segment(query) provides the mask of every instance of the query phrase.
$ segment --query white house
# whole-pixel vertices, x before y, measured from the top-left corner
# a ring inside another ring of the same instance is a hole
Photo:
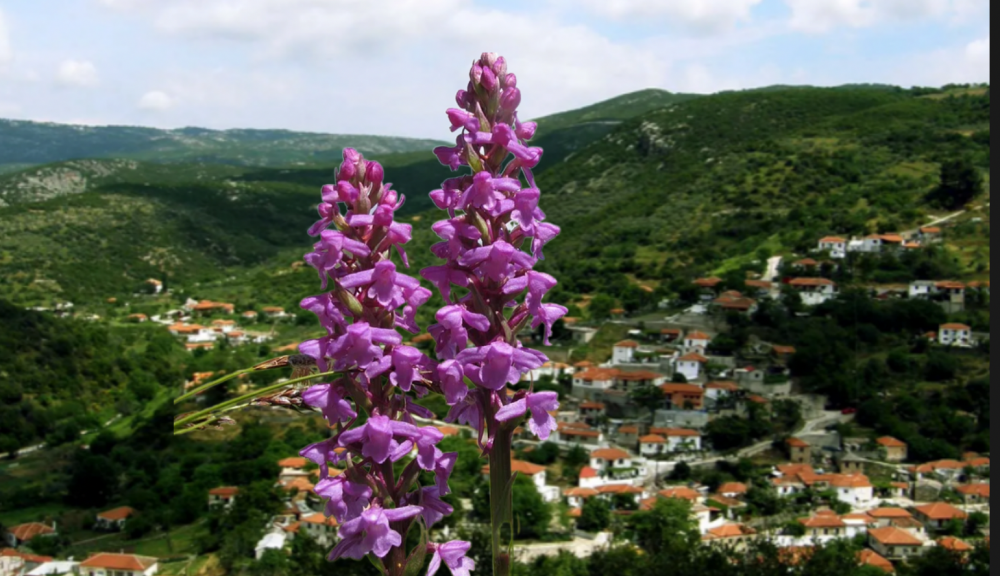
[[[597,368],[591,368],[583,371],[575,373],[573,377],[573,387],[571,395],[576,398],[586,401],[599,401],[603,399],[603,393],[611,389],[615,384],[615,380],[619,373],[617,369]]]
[[[635,354],[639,347],[639,343],[629,340],[625,340],[614,345],[613,350],[612,365],[630,364],[635,362]]]
[[[577,509],[582,508],[586,500],[597,496],[600,494],[597,490],[590,488],[572,488],[566,490],[564,493],[567,503],[570,508]]]
[[[335,519],[331,517],[327,517],[321,513],[316,513],[302,518],[301,525],[309,536],[318,543],[325,547],[330,546],[336,537],[337,533],[337,523]]]
[[[880,253],[883,245],[883,240],[881,235],[871,235],[863,239],[863,247],[862,251],[866,253]]]
[[[676,372],[684,375],[689,382],[694,381],[699,379],[701,375],[703,366],[708,365],[709,358],[693,352],[679,358],[676,363]]]
[[[259,561],[268,550],[283,550],[288,537],[283,533],[274,532],[266,535],[259,541],[255,548],[255,558]]]
[[[828,279],[822,278],[797,278],[789,281],[789,286],[799,292],[801,296],[803,304],[810,306],[817,306],[835,298],[838,292],[838,288],[836,283]]]
[[[653,428],[650,433],[665,438],[667,453],[686,452],[694,452],[701,451],[702,447],[702,438],[701,433],[695,430],[679,428]]]
[[[27,572],[27,576],[61,576],[77,574],[80,563],[71,561],[53,561],[44,563],[37,567]]]
[[[667,441],[664,437],[657,435],[648,435],[639,439],[640,454],[645,457],[653,457],[668,454]]]
[[[936,282],[930,281],[913,281],[909,287],[909,299],[928,299],[932,295],[936,293]]]
[[[971,327],[963,324],[951,323],[940,326],[938,337],[939,343],[944,346],[970,347],[974,345]]]
[[[168,329],[171,334],[185,338],[188,344],[209,343],[215,341],[222,335],[214,331],[214,329],[196,324],[191,325],[185,324],[173,324]]]
[[[36,537],[47,536],[55,536],[57,533],[55,524],[51,527],[41,523],[33,522],[9,527],[5,536],[6,543],[12,548],[16,548],[25,543],[29,542]]]
[[[632,456],[628,453],[622,450],[609,448],[610,449],[603,449],[592,452],[590,456],[590,467],[600,473],[606,473],[614,469],[624,469],[633,467]]]
[[[136,511],[129,507],[122,507],[103,512],[97,515],[96,520],[96,525],[98,529],[105,530],[122,530],[127,520],[135,515]]]
[[[824,252],[829,252],[831,257],[837,259],[841,259],[846,258],[848,243],[846,238],[832,236],[824,238],[819,241],[819,251]]]
[[[705,387],[706,398],[716,401],[735,394],[739,391],[739,386],[734,382],[710,382]]]
[[[698,331],[691,331],[684,339],[683,349],[685,354],[695,353],[704,355],[712,339],[709,335]]]
[[[209,491],[208,502],[209,508],[212,508],[216,506],[222,506],[228,509],[234,505],[236,496],[238,495],[239,491],[238,487],[219,487]]]
[[[522,379],[529,382],[537,382],[543,377],[547,376],[555,380],[557,380],[564,375],[572,375],[575,371],[573,367],[567,364],[555,362],[548,362],[536,369],[529,371]]]
[[[154,294],[158,295],[162,293],[163,289],[163,284],[161,281],[154,279],[150,279],[146,280],[146,285],[150,286]]]
[[[869,479],[863,475],[838,475],[831,479],[830,484],[832,489],[836,491],[837,499],[855,509],[864,507],[873,504],[874,500],[874,488]]]
[[[81,576],[154,576],[158,571],[159,567],[157,558],[125,554],[99,553],[80,563],[79,572]]]
[[[231,320],[213,320],[212,325],[213,331],[217,330],[221,330],[222,334],[227,334],[233,331],[236,327],[236,322]]]

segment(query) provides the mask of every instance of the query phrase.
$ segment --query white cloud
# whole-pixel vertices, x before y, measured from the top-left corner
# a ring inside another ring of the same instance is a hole
[[[13,51],[9,37],[9,33],[4,14],[2,10],[0,10],[0,68],[3,68],[13,60]]]
[[[618,20],[654,19],[675,22],[683,26],[705,32],[719,32],[728,30],[741,21],[750,21],[753,8],[760,4],[763,0],[621,0],[611,2],[604,0],[580,0],[578,4],[573,1],[574,6],[580,5],[596,14]]]
[[[145,93],[137,104],[139,109],[158,112],[168,110],[174,106],[175,100],[163,91],[156,90]]]
[[[793,29],[811,33],[823,33],[838,27],[865,28],[887,23],[894,23],[944,17],[955,21],[966,20],[989,9],[989,0],[784,0],[792,12],[790,24]]]
[[[88,61],[66,60],[60,64],[56,76],[56,80],[60,85],[74,87],[93,87],[99,84],[99,79],[97,69],[93,63]]]

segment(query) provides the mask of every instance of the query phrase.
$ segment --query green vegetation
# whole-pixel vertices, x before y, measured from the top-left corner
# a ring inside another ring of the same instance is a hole
[[[368,155],[425,150],[440,143],[435,141],[376,136],[350,135],[332,135],[274,130],[237,130],[217,131],[199,128],[186,128],[174,130],[119,126],[85,127],[0,119],[0,166],[12,164],[43,164],[81,158],[125,158],[163,162],[195,162],[255,166],[278,166],[337,157],[344,147],[353,147]]]

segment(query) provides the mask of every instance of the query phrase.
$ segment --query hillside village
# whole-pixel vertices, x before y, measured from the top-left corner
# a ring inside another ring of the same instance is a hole
[[[630,199],[634,213],[623,212],[609,225],[589,218],[612,208],[583,188],[602,185],[606,147],[631,134],[625,130],[557,160],[539,179],[554,200],[544,209],[570,225],[545,269],[561,281],[549,298],[571,310],[557,325],[551,347],[536,333],[522,332],[521,343],[545,352],[553,361],[527,374],[517,387],[558,392],[557,431],[544,443],[518,428],[512,467],[524,481],[514,486],[524,521],[515,543],[516,559],[527,564],[566,553],[583,558],[622,546],[636,548],[634,521],[679,502],[704,547],[747,551],[763,541],[775,544],[791,565],[820,548],[845,542],[859,549],[856,563],[894,574],[944,549],[966,559],[989,548],[990,378],[989,190],[957,213],[923,203],[927,189],[936,183],[937,160],[916,162],[889,140],[869,166],[853,152],[817,150],[829,142],[775,130],[776,151],[738,158],[739,169],[692,184],[672,182],[655,153],[626,141],[653,173],[634,179],[677,196]],[[305,227],[281,219],[296,173],[260,212],[294,234],[235,257],[195,259],[187,246],[184,265],[136,267],[123,276],[81,266],[30,274],[11,268],[0,287],[18,301],[6,344],[19,342],[22,332],[47,344],[37,355],[7,358],[0,377],[37,367],[30,385],[0,388],[5,403],[0,442],[0,576],[221,575],[230,571],[267,574],[275,562],[325,554],[337,541],[337,524],[325,516],[315,466],[294,455],[299,447],[331,433],[321,418],[272,405],[234,413],[235,425],[166,441],[173,397],[236,371],[297,352],[300,343],[317,335],[315,319],[296,305],[316,285],[315,273],[296,261]],[[483,505],[487,474],[471,431],[446,421],[447,405],[421,399],[451,450],[460,452],[455,521],[440,531],[468,539],[488,522]],[[934,120],[933,129],[951,133],[950,145],[988,157],[988,134],[959,98],[941,101],[958,119]],[[283,381],[290,374],[274,371],[249,374],[179,406],[180,413]],[[0,266],[16,261],[5,255],[36,249],[31,221],[55,207],[9,210],[10,252],[0,251]],[[245,213],[231,222],[199,221],[199,234],[227,230],[219,245],[245,238]],[[725,111],[801,104],[795,91],[750,105],[734,94]],[[102,384],[98,393],[81,385],[54,391],[36,383],[79,376]],[[802,197],[767,190],[772,171],[785,175],[786,162],[792,189]],[[703,119],[716,116],[694,107],[692,123],[672,135],[706,133]],[[426,264],[428,239],[417,235],[410,253],[414,270]],[[225,195],[219,203],[184,207],[201,215],[240,204]],[[65,219],[98,198],[95,191],[69,199]],[[88,351],[59,372],[49,366],[68,350]],[[425,332],[405,342],[433,356],[433,338]],[[417,320],[426,329],[439,302],[431,301]],[[733,140],[750,147],[760,135],[749,128]],[[96,277],[66,290],[68,272]],[[427,224],[414,199],[405,220]],[[717,140],[694,141],[690,150],[723,148]],[[669,132],[665,119],[679,110],[671,107],[651,116]],[[900,106],[927,107],[930,101],[900,96]],[[720,165],[691,154],[693,165],[709,171]],[[300,204],[314,202],[314,172]],[[136,237],[123,235],[108,241],[132,248]],[[86,246],[65,249],[86,264]],[[842,176],[852,162],[871,172]]]
[[[567,384],[555,434],[542,446],[523,428],[514,436],[520,458],[554,445],[560,460],[574,451],[588,455],[576,478],[552,474],[547,466],[515,459],[512,470],[531,480],[543,502],[566,509],[571,522],[580,522],[590,505],[606,506],[618,518],[653,509],[659,500],[681,500],[690,506],[691,519],[706,545],[744,546],[765,538],[789,551],[804,550],[840,539],[864,539],[867,547],[858,562],[891,571],[895,562],[904,562],[937,546],[968,554],[978,540],[989,537],[989,457],[969,452],[960,458],[926,462],[913,461],[906,443],[890,436],[848,437],[841,433],[855,418],[856,409],[830,410],[824,397],[802,392],[790,367],[797,353],[795,346],[754,339],[745,350],[720,354],[713,342],[727,337],[730,322],[754,316],[761,306],[796,293],[805,307],[815,308],[840,297],[839,284],[820,275],[838,264],[809,258],[777,266],[774,278],[746,278],[745,291],[725,290],[725,280],[716,277],[693,279],[699,304],[646,330],[633,329],[623,310],[613,310],[614,319],[602,326],[567,318],[567,338],[585,346],[608,326],[625,326],[630,338],[612,344],[607,361],[552,362],[526,375],[524,386]],[[159,324],[189,350],[213,349],[218,341],[236,346],[281,340],[281,332],[250,332],[239,325],[287,319],[291,316],[278,306],[240,312],[230,303],[188,299],[180,308],[152,316],[128,314],[127,322]],[[317,471],[302,457],[280,459],[274,487],[286,496],[282,512],[269,519],[254,552],[258,561],[270,550],[285,550],[302,533],[326,548],[336,543],[336,522],[324,516],[322,499],[314,493]],[[151,576],[159,569],[155,558],[101,552],[81,562],[31,554],[32,540],[57,535],[59,526],[33,522],[9,528],[0,576],[89,573],[90,569],[129,570]],[[989,297],[989,282],[915,281],[906,287],[870,290],[873,301],[918,300],[933,302],[948,315],[964,313],[967,296]],[[770,419],[793,404],[794,426],[765,436],[738,450],[714,445],[711,424],[722,419]],[[913,335],[945,350],[973,350],[989,338],[960,323],[946,322],[934,332]],[[711,484],[679,480],[739,459],[755,461],[766,473],[756,479]],[[906,244],[882,237],[880,244],[829,237],[820,241],[816,256],[845,262],[853,252],[905,249]],[[764,489],[797,511],[780,526],[760,515],[754,501]],[[140,511],[122,507],[101,512],[93,519],[98,529],[120,531]],[[229,510],[239,497],[240,487],[220,486],[209,490],[206,510]],[[471,441],[471,432],[438,421],[442,434]],[[219,374],[197,371],[184,386],[189,390]],[[150,280],[151,298],[162,295],[157,281]],[[276,353],[296,351],[296,343],[274,349]],[[430,344],[426,335],[412,339],[415,346]],[[518,549],[531,555],[531,544]]]

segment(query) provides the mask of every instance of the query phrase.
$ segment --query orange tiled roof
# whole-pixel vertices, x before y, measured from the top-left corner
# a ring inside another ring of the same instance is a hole
[[[912,518],[912,515],[906,510],[899,508],[881,508],[868,512],[868,515],[877,519],[889,519]]]
[[[787,465],[778,466],[778,471],[785,476],[793,476],[801,474],[815,475],[815,471],[810,465],[800,464],[791,464]]]
[[[923,227],[919,230],[923,233],[928,234],[940,234],[941,232],[941,228],[937,227]]]
[[[627,494],[640,495],[644,492],[642,488],[626,485],[605,485],[596,489],[601,494]]]
[[[560,429],[558,433],[562,436],[590,438],[600,438],[601,432],[596,430],[582,429],[567,428],[565,429]]]
[[[907,444],[895,438],[891,437],[878,438],[877,442],[878,444],[887,448],[906,448]]]
[[[776,345],[772,347],[774,353],[781,355],[794,355],[797,351],[795,347],[791,346],[786,346]]]
[[[98,518],[113,522],[127,519],[136,513],[136,511],[129,507],[120,507],[115,509],[114,509],[98,514]]]
[[[649,371],[625,372],[619,371],[615,378],[617,380],[631,382],[637,382],[661,379],[664,375]]]
[[[661,436],[657,435],[649,435],[643,437],[639,439],[640,444],[666,444],[666,439]]]
[[[608,448],[609,449],[603,449],[597,450],[591,453],[590,457],[594,459],[601,459],[609,461],[626,460],[631,459],[631,457],[628,453],[621,450]]]
[[[956,487],[956,491],[965,496],[976,496],[988,499],[990,498],[990,484],[969,484]]]
[[[709,536],[719,539],[743,537],[756,534],[756,531],[746,526],[735,524],[728,524],[709,531]]]
[[[581,469],[579,477],[582,479],[586,479],[597,478],[599,474],[595,469],[589,467],[585,467]]]
[[[660,386],[659,388],[666,394],[681,394],[704,395],[704,391],[698,385],[686,384],[668,383]]]
[[[220,487],[210,490],[209,493],[211,495],[216,496],[227,499],[231,498],[239,494],[239,488],[235,487]]]
[[[639,348],[640,345],[637,342],[629,340],[627,340],[616,343],[613,348]]]
[[[796,438],[789,438],[786,442],[787,445],[794,448],[807,448],[812,447],[808,443],[800,439]]]
[[[908,532],[898,528],[889,527],[869,530],[868,534],[877,541],[882,544],[888,546],[902,546],[919,547],[923,545],[923,542]]]
[[[277,462],[278,466],[285,468],[293,468],[298,469],[305,468],[308,464],[309,461],[305,458],[299,457],[289,457],[281,460]]]
[[[38,536],[55,534],[55,531],[52,527],[36,522],[18,525],[8,529],[8,532],[14,536],[18,540],[22,542],[27,542]]]
[[[659,435],[666,438],[681,437],[701,437],[701,433],[695,430],[688,429],[658,428],[651,429],[651,434]]]
[[[580,405],[580,409],[585,410],[606,410],[606,405],[602,403],[596,402],[586,402]]]
[[[941,289],[946,289],[963,290],[967,287],[964,283],[955,281],[944,281],[936,283],[936,288]]]
[[[678,362],[694,362],[702,364],[706,364],[710,361],[708,358],[700,354],[696,353],[690,353],[678,359]]]
[[[941,326],[941,330],[966,331],[971,331],[971,327],[967,325],[958,323],[948,323],[950,324],[945,324]]]
[[[107,570],[121,571],[144,572],[158,563],[158,559],[150,557],[124,554],[98,553],[80,564],[80,568],[95,568]]]
[[[843,244],[848,242],[845,238],[833,236],[829,236],[831,237],[826,237],[820,240],[820,243],[827,244]]]
[[[822,528],[846,528],[846,524],[837,515],[828,515],[820,514],[811,518],[805,519],[800,519],[798,522],[807,528],[815,529]]]
[[[861,475],[835,475],[835,477],[831,479],[830,483],[833,487],[840,488],[851,488],[855,489],[860,488],[872,488],[873,486],[867,476]]]
[[[692,489],[684,487],[678,487],[674,488],[669,488],[658,493],[662,497],[668,499],[681,499],[691,501],[696,501],[701,498],[701,494]]]
[[[734,382],[727,382],[714,382],[706,384],[706,389],[724,390],[727,391],[734,392],[739,390],[739,386]]]
[[[624,426],[619,429],[617,433],[627,435],[636,435],[640,432],[638,426]]]
[[[596,381],[610,381],[615,379],[619,375],[619,371],[616,369],[598,368],[590,368],[581,373],[574,376],[575,379],[591,382]]]
[[[590,498],[596,496],[600,493],[596,490],[588,488],[573,488],[567,489],[564,493],[565,497]]]
[[[540,466],[527,462],[512,459],[511,464],[512,473],[513,472],[531,477],[547,471],[544,466]],[[483,467],[481,471],[484,475],[488,475],[490,471],[490,466],[488,465]]]
[[[321,513],[318,513],[303,517],[301,521],[308,524],[319,525],[337,526],[338,524],[335,518],[331,517],[327,517]]]
[[[967,518],[967,514],[951,505],[946,503],[935,503],[915,508],[917,512],[931,520],[940,521]]]
[[[711,337],[703,332],[697,331],[693,331],[686,336],[685,340],[693,340],[710,341]]]
[[[704,288],[714,288],[722,283],[722,279],[715,277],[710,278],[704,278],[695,280],[694,284]]]
[[[859,563],[863,566],[871,566],[879,568],[888,573],[894,573],[895,569],[891,562],[872,550],[867,549],[861,551],[858,557]]]
[[[748,487],[746,484],[738,483],[728,483],[721,485],[717,491],[720,494],[746,494],[748,491]]]
[[[954,537],[945,537],[938,540],[938,545],[948,550],[955,552],[970,552],[975,549],[966,542]]]

